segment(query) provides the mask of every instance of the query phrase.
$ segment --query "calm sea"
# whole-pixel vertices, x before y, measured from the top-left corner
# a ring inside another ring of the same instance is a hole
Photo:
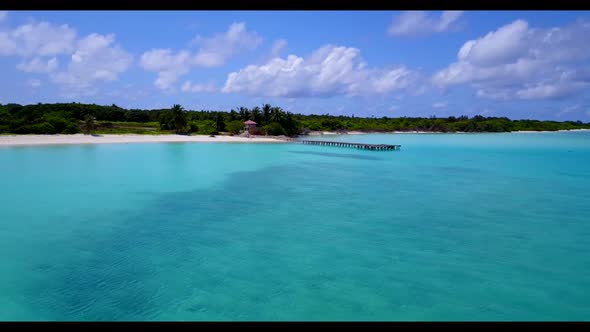
[[[0,320],[589,320],[590,314],[590,132],[563,133],[507,134],[421,134],[353,135],[325,138],[356,142],[402,144],[402,151],[361,151],[353,149],[290,144],[230,144],[186,143],[0,147]]]

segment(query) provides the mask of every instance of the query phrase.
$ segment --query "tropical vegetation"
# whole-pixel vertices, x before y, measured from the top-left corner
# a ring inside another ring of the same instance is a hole
[[[590,123],[575,121],[512,120],[505,117],[464,116],[443,118],[435,117],[424,118],[418,117],[379,118],[369,117],[294,114],[279,107],[267,104],[250,108],[241,106],[229,111],[187,110],[176,104],[172,108],[147,110],[122,108],[116,105],[106,106],[76,103],[57,103],[55,104],[34,104],[28,105],[10,104],[0,105],[0,133],[9,134],[72,134],[82,132],[103,134],[107,133],[118,134],[134,133],[139,134],[199,134],[208,135],[222,133],[239,134],[243,129],[243,122],[247,120],[256,121],[259,135],[282,135],[291,136],[308,133],[312,131],[353,131],[376,132],[403,131],[453,132],[499,132],[522,131],[547,131],[581,129],[590,129]]]

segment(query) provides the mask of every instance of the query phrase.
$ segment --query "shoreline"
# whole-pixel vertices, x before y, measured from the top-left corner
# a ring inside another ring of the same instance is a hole
[[[586,131],[590,131],[590,129],[573,129],[569,130],[565,130],[549,131],[515,131],[511,133],[546,133],[563,132],[575,132],[582,131],[582,132]]]
[[[544,131],[522,131],[500,132],[464,132],[460,131],[456,132],[447,132],[425,131],[366,131],[368,132],[358,131],[340,132],[318,131],[312,132],[306,135],[299,135],[304,137],[309,136],[327,136],[350,135],[355,135],[378,134],[497,134],[520,133],[524,134],[529,133],[548,133],[567,132],[590,131],[590,129],[572,129],[570,130]]]
[[[127,134],[118,135],[114,134],[96,135],[75,134],[71,135],[55,134],[57,135],[0,135],[0,146],[25,146],[48,145],[96,144],[122,144],[145,143],[284,143],[288,141],[279,137],[256,137],[254,136],[250,138],[237,136],[226,136],[218,135],[211,137],[204,135],[187,136],[181,135],[149,135]]]
[[[285,137],[277,136],[255,136],[249,137],[218,135],[214,137],[210,137],[206,135],[198,135],[190,136],[169,134],[167,135],[113,134],[97,135],[73,134],[74,135],[54,134],[56,135],[0,135],[0,147],[5,146],[23,146],[56,145],[97,144],[123,144],[146,143],[285,143],[292,140]],[[351,131],[349,132],[332,132],[325,131],[321,132],[312,132],[306,135],[300,135],[299,138],[325,136],[357,135],[380,134],[484,134],[489,132],[476,132],[472,133],[464,132],[442,132],[408,131],[372,132]],[[590,129],[574,129],[570,130],[546,131],[524,131],[502,132],[520,134],[569,132],[590,131]]]

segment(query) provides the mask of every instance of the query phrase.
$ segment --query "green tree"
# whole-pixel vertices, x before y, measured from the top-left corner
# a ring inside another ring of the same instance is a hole
[[[283,127],[287,135],[292,136],[298,134],[300,130],[300,125],[294,118],[292,113],[288,112],[286,112],[284,116],[281,124]]]
[[[279,107],[272,107],[269,119],[269,121],[279,123],[281,123],[283,119],[284,115],[284,114],[283,110]]]
[[[215,121],[211,120],[204,120],[198,122],[198,133],[200,134],[207,135],[216,134],[218,133],[216,129]]]
[[[169,112],[163,112],[159,114],[158,120],[160,125],[160,129],[163,130],[172,130],[173,128],[171,127],[172,119],[171,112],[167,111]]]
[[[245,107],[239,107],[239,114],[240,118],[242,121],[246,121],[250,119],[251,112]]]
[[[13,116],[8,110],[3,107],[1,108],[0,109],[0,125],[9,125],[15,120]]]
[[[170,113],[171,127],[169,123],[169,127],[174,130],[176,134],[185,134],[187,131],[187,123],[188,125],[186,113],[181,105],[176,104],[170,109]]]
[[[105,106],[73,102],[69,103],[19,105],[15,103],[0,105],[0,131],[19,134],[42,133],[73,133],[85,130],[86,115],[90,114],[101,124],[101,128],[105,127],[105,123],[111,122],[114,130],[121,126],[125,131],[132,127],[155,127],[154,123],[159,123],[159,130],[171,130],[181,132],[189,131],[201,133],[225,131],[225,125],[237,120],[245,121],[250,119],[256,121],[261,128],[270,128],[273,133],[281,132],[278,126],[271,123],[279,124],[287,135],[295,135],[304,128],[311,130],[335,130],[386,131],[399,130],[406,131],[418,129],[435,132],[454,131],[483,132],[498,132],[522,130],[550,130],[590,128],[590,124],[579,121],[567,121],[563,122],[534,120],[511,120],[507,118],[476,116],[470,118],[466,116],[418,118],[402,117],[398,118],[345,116],[291,114],[269,104],[264,104],[249,110],[244,106],[230,112],[206,111],[183,112],[180,106],[174,105],[176,118],[170,108],[149,110],[135,109],[124,109],[114,105]]]
[[[69,120],[65,118],[66,113],[65,115],[63,112],[50,112],[52,113],[45,114],[43,118],[44,118],[44,120],[52,125],[57,133],[62,133],[70,123],[70,121]]]
[[[270,122],[270,118],[272,106],[269,104],[264,104],[262,108],[262,123],[260,124],[267,124]]]
[[[229,114],[229,121],[232,121],[240,119],[239,118],[239,114],[234,110],[232,108]]]
[[[265,126],[264,125],[264,129],[268,135],[278,136],[281,135],[285,135],[287,134],[285,130],[281,125],[281,124],[277,122],[273,122],[269,124]]]
[[[94,131],[96,126],[95,119],[91,114],[87,114],[85,117],[84,122],[86,134],[92,134]]]
[[[225,125],[225,123],[222,115],[220,112],[216,112],[215,118],[216,126],[216,131],[218,132],[222,132],[226,130]]]
[[[234,134],[238,134],[243,128],[244,130],[244,124],[243,122],[239,120],[235,120],[235,121],[228,122],[226,125],[226,129],[231,133]]]
[[[79,132],[80,132],[80,130],[79,125],[73,122],[69,122],[66,127],[62,132],[64,134],[75,134]]]
[[[255,122],[257,122],[257,124],[261,124],[262,122],[262,113],[261,109],[257,106],[253,108],[251,112],[250,119],[251,120]]]
[[[199,130],[199,125],[197,121],[191,121],[189,124],[190,132],[195,133],[197,133]]]

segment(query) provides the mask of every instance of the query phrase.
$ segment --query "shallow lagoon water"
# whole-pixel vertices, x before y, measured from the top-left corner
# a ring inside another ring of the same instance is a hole
[[[366,151],[343,148],[288,144],[176,143],[9,147],[0,148],[0,181],[4,189],[0,197],[0,250],[3,254],[0,269],[0,320],[587,320],[590,315],[590,255],[586,254],[590,239],[590,132],[495,134],[395,134],[351,135],[315,138],[371,143],[402,144],[402,151]]]

